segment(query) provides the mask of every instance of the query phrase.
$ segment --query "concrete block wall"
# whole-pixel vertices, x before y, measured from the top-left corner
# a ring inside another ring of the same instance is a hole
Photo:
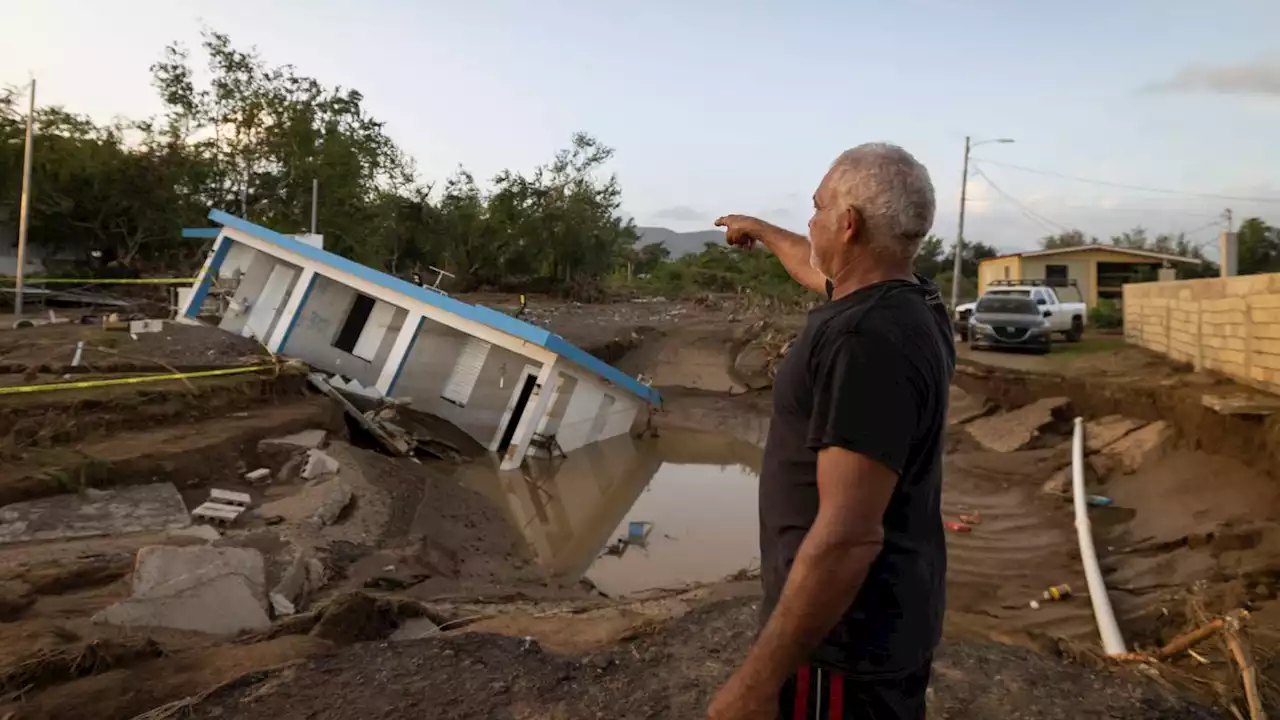
[[[1280,393],[1280,273],[1234,277],[1133,284],[1124,285],[1124,319],[1126,340],[1200,369],[1212,370],[1268,391]]]

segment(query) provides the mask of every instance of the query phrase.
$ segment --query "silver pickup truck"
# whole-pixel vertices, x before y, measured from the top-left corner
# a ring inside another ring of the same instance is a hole
[[[1041,279],[1021,279],[1017,280],[998,280],[991,283],[983,297],[990,295],[1000,295],[1030,298],[1039,307],[1051,333],[1060,334],[1069,342],[1077,342],[1083,337],[1086,321],[1087,307],[1084,302],[1063,302],[1057,291],[1067,288],[1073,289],[1076,295],[1081,295],[1075,282],[1070,280],[1051,286]],[[954,325],[962,340],[968,341],[970,319],[976,306],[974,302],[959,305],[955,308]]]

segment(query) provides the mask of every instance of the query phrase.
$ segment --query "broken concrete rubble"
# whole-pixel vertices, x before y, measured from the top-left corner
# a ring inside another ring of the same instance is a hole
[[[323,446],[326,436],[326,431],[322,429],[313,429],[280,437],[265,439],[259,442],[259,448],[264,449],[274,446],[282,446],[306,449],[317,449]]]
[[[429,619],[424,617],[406,619],[400,626],[388,639],[393,642],[415,640],[431,636],[440,633],[439,626]]]
[[[293,614],[298,606],[302,604],[313,594],[325,586],[328,580],[328,572],[320,561],[310,556],[306,550],[300,548],[295,555],[294,559],[270,594],[271,604],[277,616]]]
[[[133,592],[130,598],[107,608],[94,617],[95,622],[132,627],[160,627],[216,634],[232,634],[248,630],[261,630],[271,626],[266,611],[265,574],[263,558],[258,551],[246,548],[182,547],[153,546],[143,548],[138,552],[133,578]]]
[[[313,449],[308,451],[301,473],[302,477],[308,480],[313,480],[322,476],[336,473],[339,468],[339,463],[325,452],[317,449]]]
[[[175,529],[190,526],[185,503],[172,483],[157,483],[122,487],[109,490],[87,490],[82,493],[68,494],[11,504],[0,508],[0,543],[61,539]]]
[[[335,478],[318,487],[324,494],[320,505],[310,519],[311,524],[316,527],[332,525],[341,513],[351,501],[353,494],[351,487],[339,479]]]
[[[1059,413],[1069,404],[1069,400],[1064,397],[1042,399],[1012,411],[974,420],[965,426],[967,431],[975,440],[988,449],[1000,452],[1012,452],[1025,448],[1040,434],[1040,430],[1055,421],[1055,414]]]
[[[1098,460],[1104,467],[1099,468],[1100,472],[1104,470],[1108,473],[1117,471],[1126,474],[1134,472],[1144,464],[1159,459],[1172,445],[1174,431],[1166,421],[1161,420],[1131,432],[1098,451]]]
[[[1085,423],[1084,431],[1085,449],[1087,453],[1096,452],[1134,431],[1146,425],[1144,421],[1115,414],[1089,421]]]

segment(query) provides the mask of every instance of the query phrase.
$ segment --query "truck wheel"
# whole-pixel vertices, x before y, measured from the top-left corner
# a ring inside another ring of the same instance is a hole
[[[968,332],[962,329],[959,333],[960,338],[962,342],[968,342],[969,338]]]
[[[1084,330],[1083,321],[1080,317],[1073,317],[1070,329],[1064,335],[1066,340],[1073,343],[1078,342],[1082,339]]]

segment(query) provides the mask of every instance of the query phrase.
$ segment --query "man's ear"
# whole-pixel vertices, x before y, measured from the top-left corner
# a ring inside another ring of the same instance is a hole
[[[849,205],[842,214],[846,225],[842,230],[842,238],[846,244],[851,245],[857,243],[864,229],[861,216],[855,207]]]

